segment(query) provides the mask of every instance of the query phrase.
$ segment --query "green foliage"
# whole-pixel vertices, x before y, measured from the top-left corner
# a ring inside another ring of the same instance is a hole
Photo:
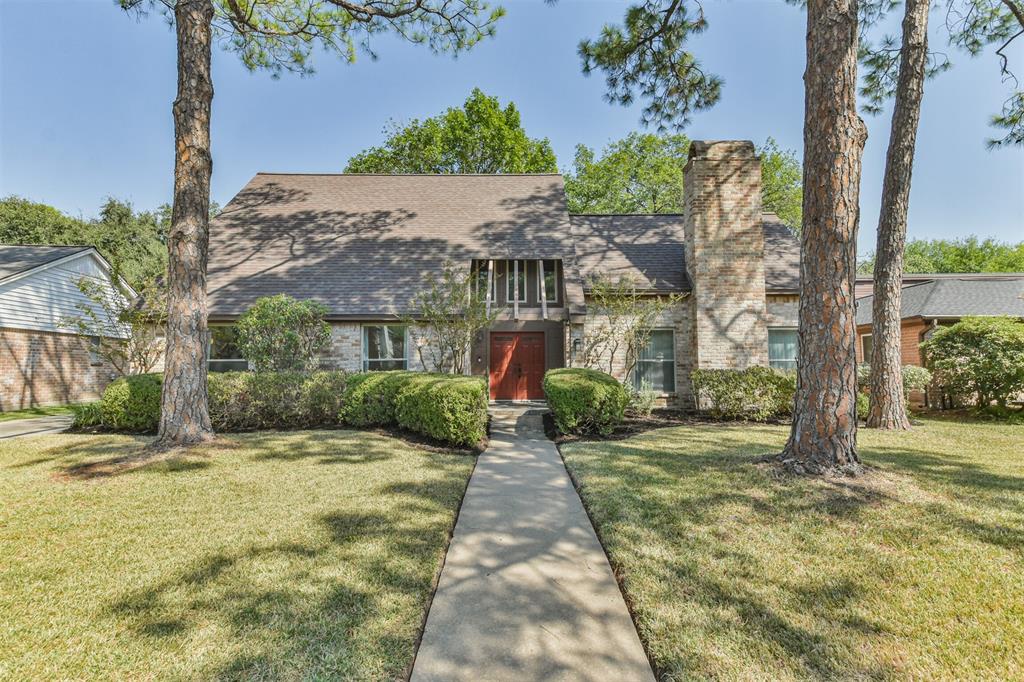
[[[401,427],[447,443],[464,446],[476,446],[486,439],[488,394],[485,380],[481,377],[412,373],[405,380],[396,397],[395,406],[396,423]]]
[[[754,421],[765,421],[775,418],[789,417],[792,413],[796,386],[796,374],[791,372],[782,372],[768,367],[755,366],[742,370],[716,369],[700,369],[692,371],[691,378],[694,394],[697,398],[698,409],[718,419],[746,419]]]
[[[339,371],[323,371],[311,373],[291,372],[235,372],[213,373],[209,374],[209,410],[214,429],[221,431],[241,431],[263,429],[289,429],[319,427],[331,427],[340,425],[339,415],[345,390],[347,374]]]
[[[869,415],[870,407],[870,399],[868,394],[864,392],[858,391],[856,395],[856,412],[858,420],[862,421],[866,421]]]
[[[561,432],[582,434],[593,433],[609,436],[622,421],[630,399],[627,389],[610,375],[593,369],[577,368],[566,368],[547,371],[543,384],[546,397],[557,427]]]
[[[578,48],[584,74],[588,75],[597,69],[604,73],[607,89],[606,100],[626,106],[631,105],[637,95],[646,100],[641,119],[644,125],[670,126],[680,129],[689,124],[691,113],[709,108],[719,100],[722,82],[718,77],[707,73],[686,46],[688,39],[705,31],[708,25],[700,4],[663,0],[644,0],[627,8],[623,25],[605,25],[597,39],[581,41]]]
[[[165,274],[167,251],[165,243],[168,219],[161,212],[136,212],[130,204],[109,197],[102,207],[98,218],[87,220],[68,216],[53,207],[14,196],[0,199],[0,243],[17,244],[89,245],[95,247],[110,263],[115,272],[136,287]]]
[[[908,396],[911,391],[924,391],[932,381],[932,374],[927,368],[915,365],[903,365],[901,369],[901,376],[904,394]],[[867,362],[857,366],[857,375],[858,391],[867,393],[869,391],[871,367]]]
[[[1000,242],[992,238],[980,239],[973,235],[965,238],[924,240],[914,239],[906,244],[904,273],[965,273],[988,272],[1024,272],[1024,241],[1015,244]],[[874,253],[859,263],[858,270],[861,274],[873,275],[874,263]]]
[[[351,158],[344,170],[348,173],[535,173],[557,171],[556,159],[548,139],[529,138],[522,126],[518,110],[512,102],[503,108],[497,98],[488,96],[476,87],[461,108],[450,108],[442,114],[420,121],[415,119],[404,126],[392,121],[387,130],[387,139],[382,146],[372,147]]]
[[[314,369],[318,362],[318,355],[330,342],[330,325],[323,321],[327,308],[318,302],[310,300],[299,301],[285,294],[278,295],[260,298],[239,319],[237,325],[238,347],[242,355],[256,372],[273,371],[298,371]]]
[[[96,402],[84,403],[69,406],[74,417],[72,429],[81,429],[101,426],[103,414],[101,400]]]
[[[684,169],[687,163],[690,140],[685,134],[656,134],[635,132],[607,145],[598,158],[594,151],[584,145],[577,145],[572,171],[565,174],[565,192],[570,213],[616,214],[655,213],[683,213]],[[758,150],[762,163],[762,203],[764,210],[776,213],[790,228],[799,229],[802,215],[802,171],[800,162],[793,151],[781,149],[773,138],[769,138]]]
[[[120,378],[111,383],[104,392],[101,403],[102,423],[108,429],[118,431],[141,432],[155,432],[159,423],[162,383],[162,375],[157,373],[128,376]]]
[[[393,371],[356,374],[349,377],[340,416],[346,424],[356,426],[398,426],[447,443],[466,446],[478,445],[486,436],[487,416],[487,396],[486,385],[483,378],[397,370]]]
[[[952,326],[938,328],[929,340],[920,346],[940,386],[962,402],[975,399],[979,407],[984,407],[993,401],[1003,408],[1012,397],[1024,392],[1024,322],[1010,317],[967,317]]]

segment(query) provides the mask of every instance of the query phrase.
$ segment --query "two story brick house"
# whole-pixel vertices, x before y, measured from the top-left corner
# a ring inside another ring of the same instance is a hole
[[[742,368],[753,364],[795,368],[799,253],[798,241],[776,216],[761,212],[760,162],[750,141],[693,142],[685,175],[685,207],[682,215],[569,215],[561,175],[466,175],[256,174],[211,224],[208,292],[212,334],[210,370],[244,368],[234,344],[231,325],[258,297],[280,293],[325,304],[333,340],[324,364],[351,371],[424,367],[416,348],[419,336],[400,322],[414,311],[411,301],[428,273],[440,274],[446,262],[475,269],[500,317],[490,330],[478,336],[471,350],[471,372],[489,377],[493,399],[539,399],[544,370],[578,363],[577,353],[594,317],[588,314],[588,283],[596,275],[635,277],[646,295],[679,294],[682,298],[659,323],[629,379],[652,387],[671,403],[691,402],[689,373],[697,367]]]

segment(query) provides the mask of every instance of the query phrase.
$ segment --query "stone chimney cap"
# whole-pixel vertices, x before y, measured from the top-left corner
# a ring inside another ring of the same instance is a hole
[[[691,141],[689,152],[689,160],[699,159],[716,160],[731,158],[740,159],[754,159],[756,155],[753,141],[745,140],[699,141]]]

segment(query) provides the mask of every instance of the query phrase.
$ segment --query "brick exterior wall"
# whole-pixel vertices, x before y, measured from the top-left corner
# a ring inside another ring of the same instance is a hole
[[[685,172],[684,228],[686,236],[686,263],[693,290],[690,302],[692,309],[692,341],[696,368],[740,368],[768,364],[767,323],[764,266],[764,243],[761,208],[761,168],[752,143],[748,141],[693,142]]]
[[[766,301],[766,325],[770,328],[794,328],[798,326],[799,295],[768,295]]]
[[[7,328],[0,328],[0,412],[30,407],[81,402],[98,399],[107,385],[117,375],[112,367],[105,363],[95,366],[91,363],[88,339],[76,335]]]
[[[920,318],[902,320],[900,338],[901,364],[920,366],[924,365],[920,350],[924,334],[930,326],[927,322]],[[863,350],[863,336],[872,334],[872,325],[861,325],[857,330],[856,356],[858,364],[870,362],[870,358],[865,358]],[[907,397],[912,405],[923,405],[926,401],[923,391],[911,391]],[[933,391],[932,400],[935,404],[939,404],[941,399],[937,389]]]
[[[358,372],[362,370],[362,331],[363,323],[331,322],[331,340],[327,350],[321,355],[321,366],[326,369],[335,369],[350,372]],[[420,333],[419,327],[410,330],[408,339],[409,345],[407,353],[409,369],[420,371],[427,369],[420,360],[417,350],[417,340]],[[429,355],[426,357],[429,363]]]

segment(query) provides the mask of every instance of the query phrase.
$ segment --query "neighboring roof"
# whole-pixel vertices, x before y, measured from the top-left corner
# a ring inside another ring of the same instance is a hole
[[[81,252],[92,250],[90,246],[56,246],[34,245],[0,245],[0,281],[38,268],[54,261],[60,260]]]
[[[765,266],[765,284],[767,292],[799,292],[800,268],[800,244],[793,231],[774,213],[763,213]]]
[[[980,279],[973,277],[946,277],[903,287],[901,302],[901,319],[918,317],[929,318],[958,318],[966,316],[982,316],[1009,315],[1024,318],[1024,275],[1011,275],[1005,274],[1000,277],[989,277]],[[867,296],[857,300],[856,324],[871,324],[873,296]]]
[[[988,272],[984,273],[903,273],[902,283],[904,287],[923,282],[939,279],[954,279],[973,280],[1017,278],[1024,278],[1024,273],[1013,273]],[[855,296],[859,298],[870,295],[873,291],[873,275],[860,275],[856,277]]]
[[[422,284],[424,273],[441,273],[445,261],[467,265],[473,258],[562,258],[570,307],[582,305],[582,287],[575,267],[562,178],[559,174],[513,175],[445,175],[277,174],[262,173],[255,176],[212,222],[209,269],[209,305],[212,316],[240,315],[258,297],[280,293],[323,302],[332,316],[395,315],[410,312],[412,297]]]
[[[585,285],[594,276],[604,274],[614,277],[631,276],[636,280],[638,288],[655,291],[681,291],[691,289],[684,262],[684,238],[681,215],[571,215],[570,221],[578,266]]]

